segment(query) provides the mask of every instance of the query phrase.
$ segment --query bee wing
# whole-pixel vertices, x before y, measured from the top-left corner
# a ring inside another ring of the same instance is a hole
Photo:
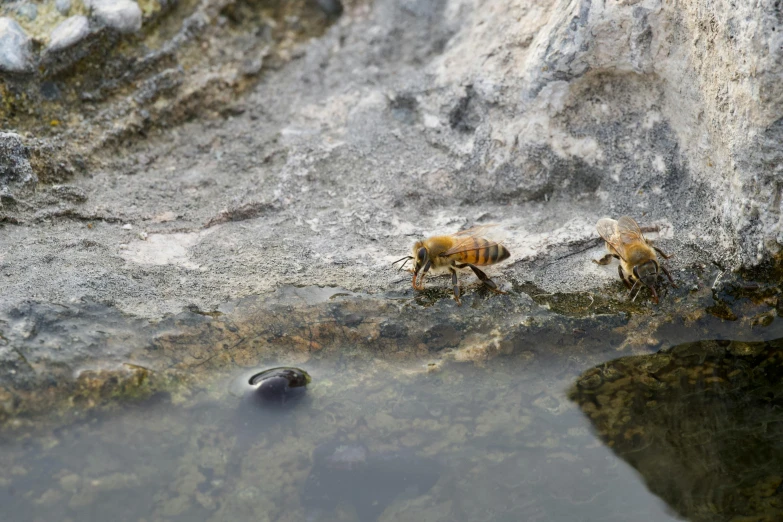
[[[488,230],[498,226],[497,224],[485,224],[472,227],[452,234],[452,236],[456,240],[452,247],[441,255],[444,256],[475,250],[482,248],[487,248],[501,243],[493,239],[489,239],[485,237]],[[477,247],[473,239],[482,239],[488,242]]]
[[[646,242],[639,226],[634,219],[628,216],[622,216],[618,221],[604,217],[597,223],[596,227],[599,234],[616,252],[622,259],[626,260],[625,251],[626,247],[640,241]]]
[[[497,224],[485,224],[483,225],[478,225],[452,234],[453,236],[466,237],[483,237],[488,230],[498,226]]]
[[[475,238],[479,238],[481,236],[468,236],[470,237],[459,238],[455,244],[448,250],[440,255],[445,257],[454,254],[492,247],[500,243],[496,241],[486,240],[487,242],[478,246],[474,240]]]
[[[628,216],[622,216],[617,222],[616,230],[623,244],[630,244],[640,241],[646,241],[639,226],[635,220]]]
[[[623,242],[620,235],[618,226],[619,222],[613,219],[607,218],[601,218],[596,225],[597,230],[602,239],[613,248],[622,259],[625,259]]]
[[[611,244],[619,242],[619,236],[617,229],[618,222],[616,220],[608,218],[601,218],[596,225],[596,228],[600,236],[607,242]]]

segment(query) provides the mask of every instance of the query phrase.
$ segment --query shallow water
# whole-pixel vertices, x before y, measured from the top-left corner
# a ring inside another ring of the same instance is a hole
[[[646,520],[670,520],[665,504],[649,492],[636,472],[608,449],[591,432],[590,423],[565,395],[577,369],[565,369],[522,358],[505,358],[480,367],[451,364],[430,373],[413,364],[401,372],[376,367],[307,366],[314,380],[307,398],[282,411],[243,407],[241,399],[228,392],[218,400],[196,401],[184,408],[165,402],[133,406],[113,415],[98,415],[77,424],[14,440],[3,440],[0,503],[12,520],[243,520],[483,520],[627,520],[629,512]]]

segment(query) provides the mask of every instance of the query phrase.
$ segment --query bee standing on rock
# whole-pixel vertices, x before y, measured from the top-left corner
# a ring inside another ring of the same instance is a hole
[[[458,232],[452,235],[440,236],[434,236],[415,243],[413,247],[413,255],[402,258],[392,264],[404,261],[400,267],[401,271],[408,261],[413,258],[414,262],[412,285],[415,290],[424,290],[423,280],[426,274],[432,269],[447,269],[451,272],[454,295],[458,305],[460,304],[460,289],[458,283],[456,268],[470,268],[481,281],[489,288],[498,293],[506,293],[499,290],[496,284],[477,266],[486,266],[498,263],[510,257],[510,252],[500,243],[486,239],[482,235],[485,230],[492,225],[485,225]]]
[[[658,262],[656,252],[666,259],[671,257],[658,248],[650,244],[645,238],[639,226],[633,218],[624,215],[617,221],[607,218],[599,220],[596,226],[598,233],[604,240],[609,253],[599,260],[593,260],[595,264],[604,265],[609,264],[612,258],[620,259],[620,264],[618,268],[619,274],[626,287],[631,291],[632,301],[636,298],[641,288],[640,284],[650,289],[655,303],[659,303],[659,298],[655,288],[661,271],[667,276],[673,287],[677,288],[668,270]]]

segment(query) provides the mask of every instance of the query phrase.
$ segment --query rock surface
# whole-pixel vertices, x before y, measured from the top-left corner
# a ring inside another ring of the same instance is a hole
[[[271,296],[282,286],[335,286],[385,303],[391,296],[424,305],[442,302],[443,342],[448,343],[461,311],[448,307],[450,281],[430,277],[427,294],[410,289],[410,275],[389,268],[419,238],[479,224],[498,223],[512,259],[487,271],[520,304],[519,323],[531,315],[530,300],[571,313],[616,312],[620,302],[654,321],[681,315],[693,292],[705,297],[729,269],[752,266],[776,255],[783,240],[780,227],[783,94],[779,8],[767,4],[759,9],[718,1],[704,20],[705,1],[551,2],[434,0],[423,2],[379,0],[371,4],[347,1],[341,19],[327,18],[314,2],[279,4],[281,16],[270,21],[254,2],[203,2],[194,12],[161,11],[159,23],[141,28],[139,54],[115,52],[111,31],[86,55],[38,78],[34,93],[19,83],[8,100],[16,109],[3,114],[10,127],[29,125],[65,152],[49,156],[53,182],[74,187],[64,193],[43,189],[12,211],[0,240],[3,286],[0,314],[8,314],[32,297],[42,303],[100,302],[134,316],[156,320],[189,307],[209,311],[249,295]],[[593,226],[600,217],[624,214],[660,228],[660,247],[677,255],[668,264],[680,284],[654,309],[644,299],[631,305],[614,269],[589,262],[605,253]],[[31,104],[45,84],[65,100],[80,99],[78,106]],[[473,274],[460,275],[466,296],[482,295]],[[101,60],[99,79],[72,65],[92,59]],[[316,19],[331,25],[322,37],[300,29]],[[498,297],[484,313],[502,313],[504,301]],[[390,336],[406,325],[386,326]]]

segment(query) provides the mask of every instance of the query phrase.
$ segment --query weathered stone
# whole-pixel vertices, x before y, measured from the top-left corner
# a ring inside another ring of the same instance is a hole
[[[561,312],[588,313],[610,301],[628,301],[614,267],[597,267],[590,260],[604,254],[594,226],[599,217],[631,214],[643,225],[663,224],[660,247],[677,255],[668,265],[677,280],[684,266],[734,267],[756,263],[759,243],[767,254],[774,251],[776,189],[781,129],[774,75],[778,55],[760,51],[760,39],[732,25],[725,2],[717,5],[715,25],[699,23],[694,0],[678,8],[653,0],[607,4],[558,2],[546,8],[532,9],[525,2],[492,0],[480,9],[453,0],[424,3],[379,0],[359,17],[352,8],[321,38],[295,50],[302,55],[297,65],[261,69],[268,77],[235,107],[237,68],[196,70],[161,57],[207,55],[211,67],[234,54],[246,58],[238,47],[224,56],[202,40],[203,50],[173,45],[197,33],[221,43],[220,24],[205,11],[194,14],[162,53],[121,61],[105,82],[93,78],[74,94],[66,79],[57,82],[61,100],[83,92],[83,100],[98,109],[69,119],[97,155],[120,164],[79,182],[94,204],[124,217],[137,216],[136,230],[164,209],[182,217],[170,226],[193,231],[164,240],[183,253],[151,269],[141,257],[125,256],[139,294],[126,294],[100,280],[90,287],[97,296],[112,296],[123,310],[150,316],[175,312],[189,304],[211,309],[214,294],[230,298],[269,292],[283,284],[331,284],[371,293],[395,292],[430,302],[449,297],[448,282],[432,277],[425,293],[414,292],[388,264],[409,252],[414,239],[486,222],[500,223],[513,258],[489,270],[496,283],[546,298]],[[125,137],[143,141],[147,127],[176,125],[178,116],[206,116],[214,112],[227,118],[188,125],[186,136],[166,130],[143,153],[122,155],[94,143],[123,144]],[[715,89],[731,76],[720,60],[737,63],[753,55],[771,72],[757,75],[738,67],[738,83],[721,98],[748,119],[715,108]],[[86,287],[73,267],[46,263],[40,269],[61,275],[65,286],[80,296]],[[176,189],[198,191],[199,206],[185,198],[162,201],[157,189],[162,175]],[[29,291],[26,280],[6,280],[7,299],[19,299]],[[179,290],[159,300],[147,270]],[[739,213],[733,204],[756,190],[755,210]],[[194,92],[212,80],[218,86],[208,94],[210,111]],[[82,229],[65,227],[61,241],[82,241]],[[770,11],[738,9],[768,26]],[[471,272],[459,278],[466,294],[476,290]],[[132,82],[127,96],[109,96],[122,82]],[[25,266],[31,259],[8,254],[5,262]],[[246,36],[251,46],[268,37],[253,31]],[[47,256],[32,243],[24,256]],[[171,267],[196,267],[203,269],[175,275]],[[133,237],[128,239],[128,253],[143,249]],[[59,295],[41,279],[41,295]],[[700,66],[702,58],[714,62],[713,73]],[[97,259],[105,270],[112,262],[108,255]],[[649,297],[643,290],[637,304]]]
[[[52,31],[47,49],[50,51],[57,51],[71,47],[86,37],[89,33],[89,22],[86,16],[79,15],[68,18],[56,26]]]
[[[84,102],[47,121],[69,147],[88,147],[89,176],[66,179],[90,198],[85,201],[43,195],[63,208],[18,205],[13,217],[24,224],[4,228],[3,291],[0,310],[11,310],[34,294],[43,302],[88,298],[111,302],[122,312],[155,319],[189,306],[214,311],[220,304],[253,295],[273,296],[280,286],[334,285],[411,307],[432,308],[437,312],[412,343],[405,343],[416,330],[390,313],[368,326],[364,309],[342,311],[339,320],[386,346],[438,355],[460,349],[465,357],[503,351],[507,339],[477,338],[443,318],[477,304],[495,320],[528,296],[558,314],[587,315],[633,311],[644,347],[656,345],[651,322],[677,317],[721,278],[719,267],[737,267],[749,251],[743,243],[756,234],[736,235],[733,219],[757,219],[780,203],[766,187],[770,200],[756,215],[733,212],[724,220],[721,196],[740,192],[747,173],[756,172],[759,185],[773,183],[780,155],[774,83],[749,74],[743,80],[767,93],[755,100],[738,98],[735,105],[752,116],[745,121],[757,144],[755,162],[736,172],[738,185],[729,182],[728,166],[747,152],[728,145],[745,137],[725,134],[738,120],[714,108],[710,90],[720,81],[696,66],[718,50],[735,52],[719,41],[700,47],[713,30],[697,22],[690,6],[677,9],[652,1],[606,5],[557,3],[537,10],[522,2],[489,1],[481,10],[455,1],[413,2],[378,0],[365,8],[351,9],[321,37],[299,46],[288,40],[282,51],[301,58],[289,63],[259,49],[270,33],[254,28],[240,39],[252,50],[224,52],[227,27],[242,23],[240,6],[227,7],[222,18],[200,10],[187,19],[175,37],[147,55],[130,40],[119,47],[132,51],[108,67],[78,67],[79,92],[67,72],[47,78],[49,97],[69,101],[85,91]],[[391,262],[410,252],[414,240],[483,223],[499,223],[513,258],[486,271],[507,295],[490,294],[469,270],[460,276],[464,306],[457,310],[449,280],[428,275],[425,291],[412,290],[410,275],[390,269]],[[659,246],[677,256],[667,264],[680,284],[652,308],[644,292],[631,304],[614,267],[600,267],[590,262],[605,252],[594,228],[598,217],[631,214],[643,225],[663,224]],[[240,62],[220,68],[232,56],[265,56],[262,80],[236,106]],[[323,350],[319,324],[290,336],[290,350]],[[700,153],[702,145],[721,161],[712,171]],[[177,56],[206,60],[204,69],[177,62]],[[65,182],[35,167],[43,182]],[[97,36],[117,42],[116,31],[99,31]],[[767,107],[770,125],[763,124],[758,107]],[[211,81],[216,86],[205,96],[197,89]],[[199,118],[175,130],[171,128],[192,115]],[[310,4],[311,14],[323,23],[325,17]],[[96,53],[111,47],[96,39]],[[95,53],[80,62],[94,65]]]
[[[3,16],[0,20],[0,71],[11,72],[28,72],[32,67],[32,56],[29,38],[21,27],[15,20]]]
[[[142,14],[141,10],[136,2],[129,0],[90,0],[85,4],[91,9],[91,14],[97,22],[113,29],[121,33],[133,33],[137,32],[141,29],[142,21]]]
[[[29,159],[28,151],[18,134],[7,132],[0,132],[0,189],[16,188],[25,189],[32,189],[37,181],[37,178],[30,164]]]

